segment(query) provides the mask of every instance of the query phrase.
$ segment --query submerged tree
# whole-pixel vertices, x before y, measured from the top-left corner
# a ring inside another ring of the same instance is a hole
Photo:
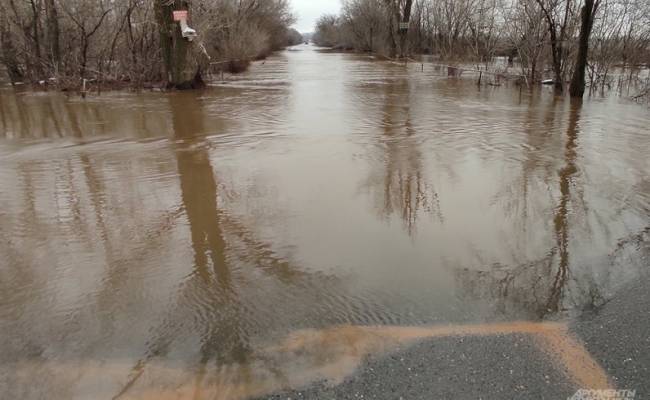
[[[562,1],[558,0],[536,0],[543,13],[549,34],[553,73],[554,73],[554,84],[557,91],[561,92],[564,87],[565,73],[567,65],[568,52],[567,41],[572,34],[571,29],[573,9],[573,4],[571,0]]]
[[[543,18],[542,11],[534,0],[519,0],[507,16],[506,19],[513,22],[506,29],[506,38],[508,45],[519,60],[522,73],[530,82],[538,82],[543,71],[544,52],[545,48],[544,45],[545,41],[548,36],[548,30],[540,22]]]
[[[201,65],[193,45],[192,38],[188,37],[184,37],[179,22],[174,20],[173,16],[175,11],[186,11],[189,16],[190,8],[190,0],[155,0],[155,12],[160,34],[160,43],[168,85],[175,88],[181,89],[202,88],[204,84],[201,74]]]
[[[407,40],[408,28],[410,22],[413,0],[385,0],[389,15],[389,20],[390,56],[393,57],[398,56],[401,58],[409,54],[407,48],[408,44]]]
[[[581,26],[580,30],[578,52],[570,87],[570,96],[576,98],[582,98],[585,90],[585,71],[588,61],[589,41],[593,26],[595,17],[599,7],[600,0],[584,0],[584,4],[581,13]]]
[[[520,67],[529,82],[538,82],[550,77],[559,93],[563,91],[568,78],[575,77],[577,83],[589,75],[589,83],[606,81],[608,70],[615,65],[624,65],[635,79],[641,69],[650,64],[650,3],[646,0],[487,0],[344,0],[341,14],[323,17],[316,26],[316,42],[322,45],[392,56],[407,55],[411,52],[433,55],[447,64],[472,63],[487,68],[501,68]],[[508,65],[496,66],[497,57],[508,58]],[[408,22],[408,29],[398,29],[401,23],[403,28]]]

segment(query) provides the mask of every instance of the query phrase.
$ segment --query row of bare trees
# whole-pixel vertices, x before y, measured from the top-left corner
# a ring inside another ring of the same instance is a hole
[[[539,81],[547,77],[553,80],[558,90],[564,89],[567,82],[572,81],[571,93],[577,97],[581,96],[586,82],[593,87],[611,86],[622,70],[635,71],[650,64],[650,3],[646,0],[344,0],[340,15],[324,15],[318,20],[314,40],[320,45],[381,54],[390,57],[403,56],[413,53],[433,54],[448,62],[469,62],[488,67],[497,56],[507,57],[517,65],[530,81]]]
[[[270,52],[300,41],[295,32],[289,28],[294,21],[288,0],[8,0],[0,0],[0,68],[5,70],[11,82],[56,82],[61,85],[76,85],[83,79],[139,85],[152,82],[166,81],[177,87],[194,87],[202,82],[201,76],[210,62],[225,60],[241,60],[236,67],[240,68],[249,60],[266,56]],[[188,25],[199,34],[192,42],[182,35],[179,23],[173,19],[173,11],[187,10],[189,15]],[[234,62],[225,67],[235,67]]]

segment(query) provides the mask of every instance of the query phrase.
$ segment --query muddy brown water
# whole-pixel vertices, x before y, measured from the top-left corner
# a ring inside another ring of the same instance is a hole
[[[380,62],[356,55],[321,53],[305,45],[255,64],[248,73],[198,93],[112,93],[81,99],[58,94],[0,90],[0,391],[14,398],[200,398],[203,389],[214,398],[243,399],[324,379],[337,381],[353,371],[363,357],[430,331],[412,331],[405,327],[564,320],[605,303],[620,287],[648,269],[647,254],[640,251],[650,239],[650,113],[647,108],[617,97],[593,98],[578,105],[544,90],[530,91],[508,86],[479,88],[469,79],[447,79],[431,68]],[[324,335],[316,344],[300,338],[310,332]]]

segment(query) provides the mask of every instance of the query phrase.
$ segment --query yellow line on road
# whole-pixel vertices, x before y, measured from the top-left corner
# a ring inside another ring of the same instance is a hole
[[[423,327],[377,326],[372,327],[358,326],[341,326],[319,330],[307,330],[296,332],[280,345],[266,350],[270,353],[292,353],[306,355],[314,353],[313,357],[318,358],[317,353],[327,353],[329,360],[345,360],[348,364],[352,358],[355,364],[360,363],[366,355],[391,350],[397,344],[405,344],[426,338],[464,336],[491,336],[520,334],[532,336],[541,351],[549,355],[566,376],[580,388],[591,389],[609,389],[614,387],[603,368],[594,360],[581,342],[572,336],[566,324],[550,322],[513,322],[505,323],[466,325],[450,325]],[[329,365],[328,370],[349,373],[350,367],[342,365],[338,368]],[[341,381],[345,376],[330,376],[332,380]]]
[[[542,350],[547,350],[550,355],[563,367],[563,371],[578,387],[588,389],[613,389],[614,386],[607,374],[597,361],[591,356],[582,343],[572,336],[567,329],[559,329],[538,335]]]
[[[275,345],[257,350],[241,363],[222,364],[210,362],[197,369],[191,367],[193,362],[182,363],[164,357],[154,358],[141,365],[132,359],[90,359],[68,360],[63,362],[26,360],[0,366],[0,375],[18,387],[29,387],[49,398],[65,398],[82,397],[151,400],[192,399],[243,400],[266,396],[280,391],[304,388],[316,382],[325,380],[333,384],[339,383],[354,373],[370,355],[387,354],[426,338],[459,337],[477,337],[519,335],[528,336],[579,389],[611,389],[615,388],[603,369],[578,339],[572,336],[566,324],[552,323],[513,322],[507,323],[418,327],[378,326],[337,326],[318,330],[314,329],[297,331]],[[38,377],[38,385],[33,386],[34,377]],[[439,363],[429,368],[443,368]]]

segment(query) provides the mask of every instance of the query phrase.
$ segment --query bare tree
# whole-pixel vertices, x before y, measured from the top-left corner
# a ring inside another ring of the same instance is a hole
[[[585,90],[587,72],[592,86],[599,82],[604,86],[611,68],[621,65],[626,69],[628,83],[642,84],[639,72],[650,59],[650,3],[644,0],[374,0],[344,0],[340,16],[324,16],[316,26],[317,43],[335,48],[343,48],[392,56],[406,56],[411,52],[430,53],[449,64],[475,62],[478,68],[493,68],[493,59],[498,56],[508,56],[509,65],[515,66],[515,60],[529,82],[540,82],[549,71],[557,91],[563,91],[567,77],[571,77],[578,93]]]
[[[56,4],[54,0],[45,0],[44,2],[46,14],[47,37],[48,49],[48,53],[50,56],[50,61],[55,71],[57,72],[61,61],[60,38],[59,18]]]
[[[0,42],[1,56],[0,58],[6,69],[10,80],[12,83],[21,82],[24,78],[24,72],[19,64],[17,50],[14,44],[14,39],[9,24],[9,20],[7,11],[2,3],[0,3]]]
[[[584,4],[581,11],[581,25],[579,37],[579,43],[578,52],[570,87],[570,96],[574,98],[582,98],[585,90],[585,71],[588,61],[589,41],[594,22],[594,20],[600,4],[600,0],[584,0]]]
[[[173,15],[174,11],[185,11],[189,13],[190,7],[190,0],[155,0],[155,7],[156,19],[158,23],[160,35],[160,41],[166,74],[167,80],[170,86],[175,88],[182,89],[199,88],[204,86],[203,80],[201,74],[201,67],[198,57],[193,53],[192,44],[188,38],[184,38],[179,24],[174,21]]]
[[[108,14],[112,11],[103,1],[99,1],[97,5],[97,10],[93,7],[79,7],[79,4],[72,4],[70,8],[63,8],[70,19],[78,29],[78,36],[80,39],[80,48],[79,77],[84,78],[86,74],[86,69],[88,65],[88,55],[91,39],[97,33],[104,22]],[[79,12],[80,8],[85,11]]]
[[[394,55],[398,54],[400,58],[406,57],[408,54],[407,34],[409,29],[413,0],[386,0],[392,10],[395,18],[390,20],[397,22],[397,31],[399,39],[399,45]],[[395,43],[394,39],[391,43]],[[391,30],[391,35],[394,33]]]
[[[56,82],[63,89],[79,87],[82,77],[94,85],[108,84],[141,86],[154,82],[168,82],[170,87],[185,88],[201,86],[204,67],[209,57],[220,61],[226,59],[233,65],[239,59],[238,70],[245,69],[249,60],[260,58],[287,45],[290,37],[295,44],[299,35],[289,29],[294,21],[287,0],[25,0],[0,0],[0,60],[13,82]],[[173,20],[173,10],[188,10],[190,26],[199,34],[193,42],[183,36],[178,22]]]
[[[316,30],[314,38],[314,42],[318,45],[328,47],[335,47],[340,44],[341,40],[340,35],[339,18],[335,15],[326,14],[320,17],[316,23]]]
[[[501,38],[501,31],[498,24],[500,16],[497,0],[478,0],[468,21],[468,26],[470,34],[470,47],[472,48],[477,64],[483,63],[487,69],[488,66],[495,54],[496,50]]]
[[[538,5],[535,0],[519,0],[510,11],[506,18],[510,22],[507,26],[508,31],[507,35],[509,44],[514,48],[519,60],[522,72],[531,82],[536,82],[540,80],[544,52],[545,48],[545,42],[548,35],[548,30],[539,21],[543,19],[543,14],[541,9]]]
[[[342,23],[347,26],[347,31],[351,33],[350,43],[345,43],[353,46],[358,51],[368,52],[385,53],[384,44],[386,33],[386,25],[382,6],[378,0],[373,1],[345,1],[343,4],[341,17]]]
[[[567,40],[572,34],[572,23],[573,9],[574,5],[572,0],[536,0],[542,10],[547,26],[549,32],[552,61],[552,66],[554,74],[554,83],[556,90],[561,92],[564,86],[565,74],[567,65],[568,51]]]

